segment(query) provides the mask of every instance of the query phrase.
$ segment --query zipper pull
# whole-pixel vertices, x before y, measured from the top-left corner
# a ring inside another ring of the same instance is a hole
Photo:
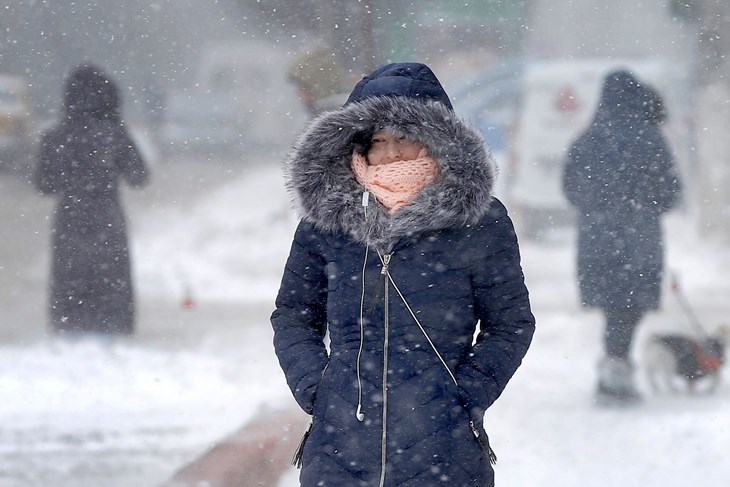
[[[480,445],[487,456],[491,465],[495,465],[497,461],[497,457],[490,445],[488,439],[481,435],[473,420],[469,422],[472,432]]]
[[[310,420],[309,424],[301,439],[299,444],[294,454],[294,456],[291,462],[291,465],[299,469],[302,467],[302,457],[304,446],[310,434],[313,422]]]
[[[388,273],[388,269],[392,254],[393,253],[388,253],[390,254],[384,254],[383,257],[383,266],[381,270],[381,275],[387,275]]]

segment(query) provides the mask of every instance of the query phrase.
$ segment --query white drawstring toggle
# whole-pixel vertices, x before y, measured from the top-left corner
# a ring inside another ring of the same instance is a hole
[[[361,423],[364,419],[364,413],[362,413],[360,404],[359,403],[357,409],[356,413],[356,417]]]

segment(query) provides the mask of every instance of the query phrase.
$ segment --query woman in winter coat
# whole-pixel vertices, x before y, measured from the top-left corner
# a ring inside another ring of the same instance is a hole
[[[482,424],[485,410],[497,399],[520,364],[531,342],[534,326],[515,233],[504,206],[491,195],[496,169],[480,135],[457,117],[442,86],[427,65],[413,63],[385,65],[357,83],[345,106],[317,117],[298,140],[285,166],[287,184],[303,216],[296,233],[272,317],[275,349],[293,395],[313,421],[301,447],[301,486],[493,486],[492,452]]]
[[[95,65],[81,65],[70,74],[65,83],[62,120],[42,137],[35,183],[41,192],[56,197],[52,237],[53,253],[50,292],[50,321],[55,332],[91,332],[131,334],[134,327],[134,304],[125,218],[120,200],[119,187],[122,180],[133,186],[140,186],[147,182],[147,169],[134,144],[127,133],[121,119],[119,93],[114,83]]]
[[[659,127],[666,115],[661,99],[653,89],[643,84],[631,73],[621,70],[609,74],[605,79],[601,98],[592,124],[576,141],[570,150],[563,181],[565,195],[577,210],[578,228],[577,274],[583,305],[600,308],[605,313],[604,356],[599,363],[597,397],[598,404],[635,404],[640,398],[633,380],[630,352],[634,333],[643,315],[659,306],[664,254],[660,216],[676,205],[680,198],[681,186],[672,155]]]

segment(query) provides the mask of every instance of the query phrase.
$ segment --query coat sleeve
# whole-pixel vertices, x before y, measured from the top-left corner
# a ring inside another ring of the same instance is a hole
[[[671,150],[666,141],[657,128],[653,137],[649,134],[646,141],[647,150],[646,165],[646,170],[641,172],[639,176],[647,179],[640,187],[642,190],[639,195],[643,200],[644,206],[653,210],[660,215],[677,206],[682,197],[682,186],[679,174]]]
[[[563,192],[567,200],[574,206],[579,209],[590,207],[590,202],[591,193],[602,188],[594,188],[592,184],[593,180],[591,173],[591,161],[594,157],[590,153],[588,136],[584,135],[579,138],[571,147],[568,154],[562,176],[562,184]]]
[[[140,187],[144,185],[148,182],[148,170],[145,162],[141,156],[134,142],[126,132],[123,131],[119,138],[120,142],[118,149],[117,159],[117,165],[122,175],[129,184],[134,187]]]
[[[481,229],[480,248],[472,272],[475,312],[480,322],[480,327],[474,344],[457,369],[457,378],[463,400],[472,412],[472,418],[480,418],[484,412],[500,395],[519,366],[530,345],[535,328],[535,320],[531,312],[528,293],[521,268],[518,244],[512,223],[503,205],[497,199]]]
[[[271,321],[274,331],[274,347],[288,384],[297,402],[306,413],[312,414],[314,399],[318,385],[328,361],[328,356],[324,342],[326,326],[327,277],[324,258],[319,251],[318,236],[308,223],[299,223],[286,265]]]

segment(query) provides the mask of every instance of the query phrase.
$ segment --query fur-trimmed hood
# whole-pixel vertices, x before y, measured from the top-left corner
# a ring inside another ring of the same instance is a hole
[[[485,215],[491,205],[496,167],[481,135],[442,103],[397,96],[377,96],[322,114],[299,137],[284,164],[286,185],[302,217],[323,231],[344,233],[356,241],[389,251],[400,238],[418,232],[476,223]],[[366,213],[362,205],[363,190],[349,167],[358,136],[383,129],[421,143],[439,166],[438,180],[423,189],[412,202],[400,208],[392,215],[371,196]]]

